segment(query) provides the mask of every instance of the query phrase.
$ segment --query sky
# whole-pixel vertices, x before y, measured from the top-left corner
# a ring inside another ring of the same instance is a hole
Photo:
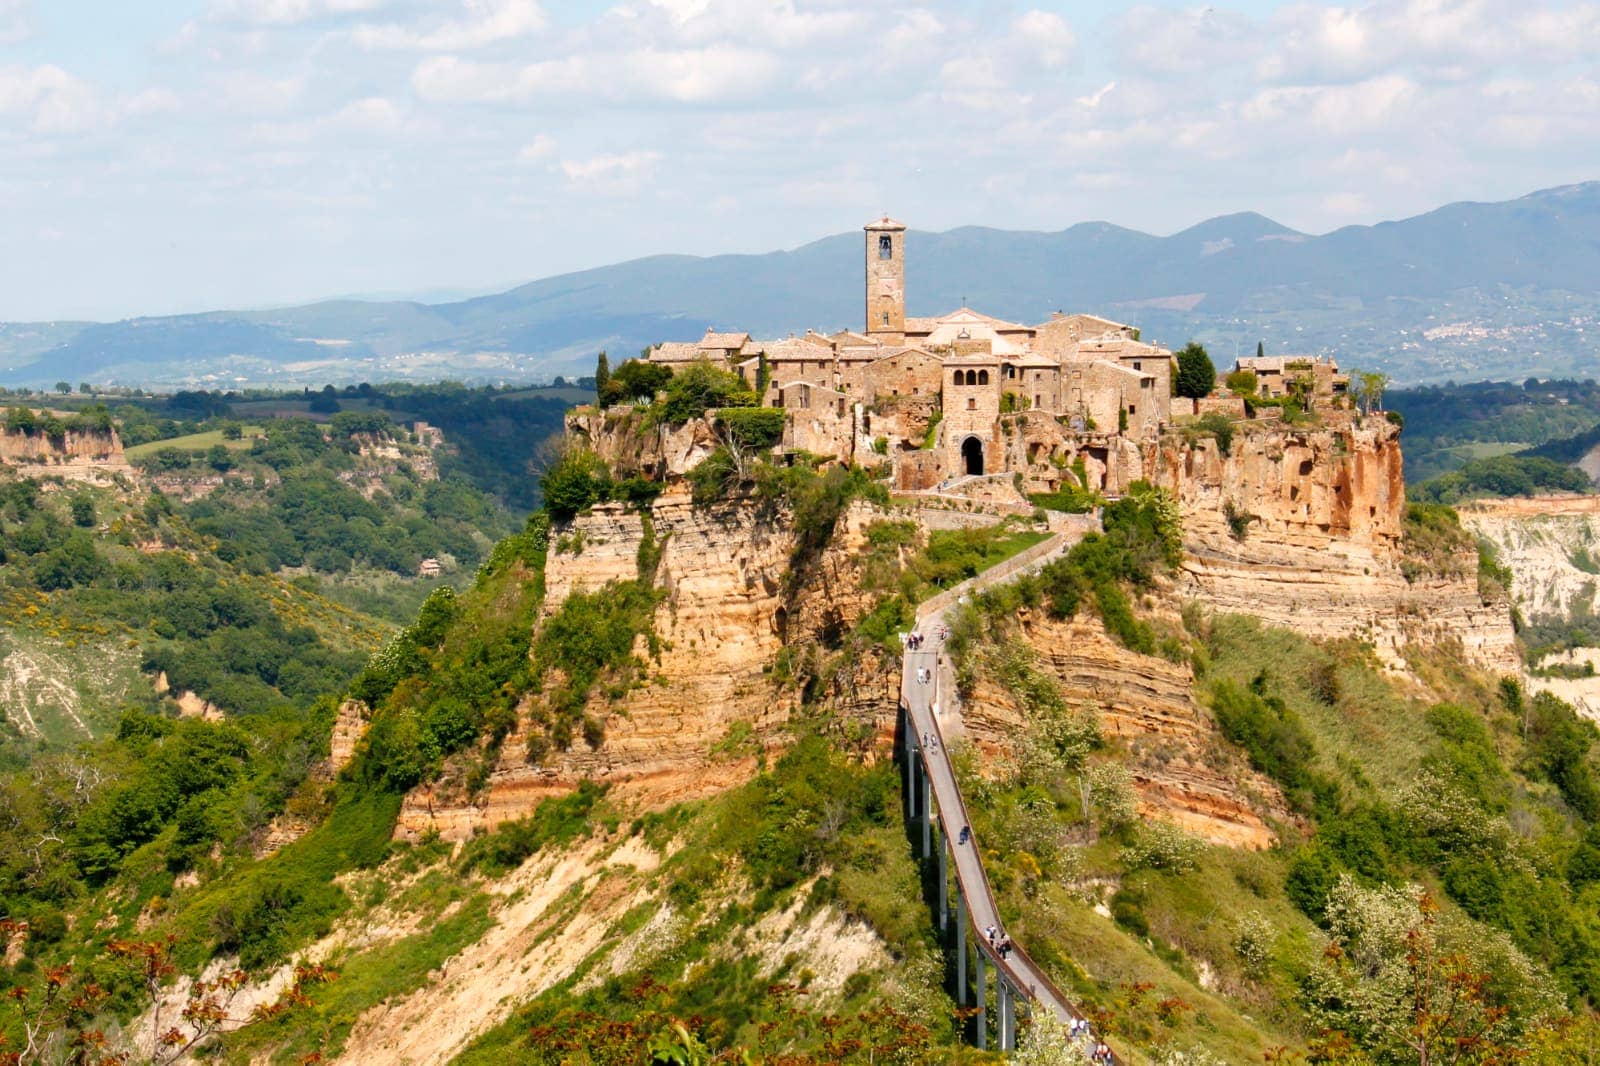
[[[1600,175],[1600,1],[1543,4],[1497,0],[1122,5],[985,0],[616,0],[0,0],[0,321],[117,317],[290,303],[340,295],[480,291],[653,253],[767,252],[853,229],[884,212],[928,231],[970,225],[1054,231],[1090,219],[1168,234],[1218,214],[1252,209],[1308,233],[1408,216],[1457,200],[1499,200]]]

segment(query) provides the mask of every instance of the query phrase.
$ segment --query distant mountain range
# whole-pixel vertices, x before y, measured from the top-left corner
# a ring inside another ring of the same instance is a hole
[[[1198,337],[1222,363],[1264,341],[1269,352],[1330,352],[1346,364],[1382,368],[1403,382],[1502,377],[1600,375],[1600,182],[1587,182],[1496,203],[1457,203],[1408,219],[1308,236],[1252,212],[1219,217],[1164,238],[1093,221],[1050,234],[965,227],[941,233],[910,232],[907,244],[907,303],[911,314],[939,314],[965,303],[999,317],[1034,323],[1057,309],[1088,311],[1140,326],[1146,338],[1174,345]],[[590,371],[599,348],[623,358],[656,341],[696,339],[709,325],[771,337],[812,328],[860,327],[862,236],[854,231],[764,255],[656,256],[539,280],[493,295],[450,302],[336,300],[289,308],[140,318],[111,323],[0,324],[0,383],[309,384],[397,378],[523,380]]]

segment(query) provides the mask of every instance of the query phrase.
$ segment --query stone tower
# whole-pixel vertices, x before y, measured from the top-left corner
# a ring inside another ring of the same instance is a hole
[[[904,275],[904,240],[906,227],[897,221],[884,217],[865,225],[865,331],[869,337],[890,344],[904,343],[905,316]]]

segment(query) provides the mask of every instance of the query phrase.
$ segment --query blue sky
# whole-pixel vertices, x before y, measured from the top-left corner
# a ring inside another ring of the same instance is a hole
[[[480,289],[656,252],[766,251],[853,228],[884,209],[922,229],[968,224],[1054,230],[1091,218],[1166,233],[1224,212],[1255,209],[1308,232],[1413,214],[1455,199],[1499,199],[1600,174],[1600,0],[1531,5],[1500,0],[1191,5],[920,0],[869,4],[819,0],[122,0],[0,0],[0,320],[119,316],[291,302],[341,294]]]

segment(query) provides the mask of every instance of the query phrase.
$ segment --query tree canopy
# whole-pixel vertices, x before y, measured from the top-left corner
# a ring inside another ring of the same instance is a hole
[[[1195,341],[1191,341],[1176,354],[1177,364],[1177,375],[1174,381],[1175,393],[1179,396],[1197,399],[1209,395],[1215,386],[1216,374],[1214,365],[1205,348]]]

